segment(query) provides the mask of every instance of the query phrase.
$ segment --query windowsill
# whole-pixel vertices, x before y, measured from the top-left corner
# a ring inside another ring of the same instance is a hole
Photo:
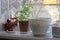
[[[34,37],[32,33],[30,32],[26,34],[20,34],[20,32],[18,32],[8,33],[3,31],[1,32],[0,33],[0,38],[11,39],[19,39],[23,40],[24,39],[25,40],[26,39],[30,40],[29,39],[35,40],[33,39],[40,40],[49,40],[47,39],[51,40],[49,39],[54,40],[58,40],[59,39],[60,40],[60,38],[53,38],[50,34],[46,36],[42,37]]]

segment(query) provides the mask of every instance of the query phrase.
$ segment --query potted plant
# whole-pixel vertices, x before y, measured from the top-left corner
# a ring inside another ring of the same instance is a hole
[[[22,32],[28,32],[29,30],[29,23],[28,19],[30,15],[31,9],[32,7],[33,9],[33,5],[31,4],[25,4],[27,5],[23,5],[21,11],[17,11],[15,14],[15,16],[17,16],[18,17],[20,30]]]
[[[14,31],[15,27],[16,27],[18,22],[17,19],[18,18],[10,18],[9,20],[8,18],[5,24],[3,24],[3,27],[4,31],[10,31],[8,32],[13,31]]]

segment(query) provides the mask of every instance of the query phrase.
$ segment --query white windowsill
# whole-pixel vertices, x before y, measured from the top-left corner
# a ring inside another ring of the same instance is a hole
[[[60,40],[60,38],[54,38],[50,35],[48,35],[44,37],[34,37],[32,33],[30,32],[26,34],[20,34],[20,32],[16,32],[10,33],[2,31],[1,33],[0,31],[0,38],[13,39],[17,39],[21,40],[19,39],[23,40],[24,39],[25,40],[26,39],[30,40],[28,39],[35,40],[35,39],[38,40]]]

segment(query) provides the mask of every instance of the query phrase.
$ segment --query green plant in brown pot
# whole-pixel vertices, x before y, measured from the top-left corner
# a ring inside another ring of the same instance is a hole
[[[17,11],[15,14],[15,16],[17,16],[18,17],[20,30],[22,32],[28,32],[29,30],[29,23],[28,18],[30,17],[31,9],[32,7],[33,9],[33,5],[31,4],[27,4],[23,6],[22,7],[21,11]]]

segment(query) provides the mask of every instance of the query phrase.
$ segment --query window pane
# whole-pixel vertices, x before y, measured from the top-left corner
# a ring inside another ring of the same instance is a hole
[[[33,10],[31,14],[31,18],[38,18],[43,17],[50,18],[55,21],[56,20],[60,19],[59,18],[59,5],[34,5],[34,8],[31,10]]]

